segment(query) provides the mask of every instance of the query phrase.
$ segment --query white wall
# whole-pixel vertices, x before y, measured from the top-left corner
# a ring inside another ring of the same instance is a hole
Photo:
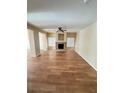
[[[43,33],[40,33],[39,31],[39,40],[40,46],[40,50],[47,50],[47,35]]]
[[[29,38],[29,34],[27,32],[27,49],[30,50],[30,45]]]
[[[38,56],[39,54],[40,56],[40,51],[39,38],[39,33],[38,35],[39,32],[31,30],[32,29],[28,29],[28,32],[30,45],[31,56],[34,57]]]
[[[77,35],[76,45],[75,49],[78,54],[83,58],[95,69],[97,69],[97,23],[94,23],[90,25],[80,31],[79,32]]]
[[[33,31],[34,35],[34,39],[35,43],[34,41],[35,45],[35,49],[37,57],[39,54],[40,56],[40,49],[39,36],[39,32]]]

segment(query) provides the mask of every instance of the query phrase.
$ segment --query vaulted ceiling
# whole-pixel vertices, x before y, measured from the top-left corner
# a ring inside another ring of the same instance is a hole
[[[84,4],[84,0],[27,0],[27,18],[28,22],[42,29],[49,30],[53,31],[51,30],[57,29],[58,26],[61,26],[69,31],[77,31],[81,29],[82,29],[88,25],[94,23],[92,22],[96,22],[97,18],[97,0],[87,0],[86,4],[85,2]]]

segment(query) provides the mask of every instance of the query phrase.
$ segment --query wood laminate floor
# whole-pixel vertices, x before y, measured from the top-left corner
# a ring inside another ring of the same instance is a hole
[[[28,56],[28,60],[27,79],[27,87],[28,93],[97,93],[97,87],[96,76],[96,71],[81,58],[77,53],[72,50],[68,50],[65,52],[57,52],[54,50],[49,50],[51,51],[43,52],[41,56],[36,58],[32,58]]]

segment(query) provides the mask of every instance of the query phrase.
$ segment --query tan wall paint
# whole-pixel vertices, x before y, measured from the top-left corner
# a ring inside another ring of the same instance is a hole
[[[50,37],[56,37],[56,33],[47,33],[47,36]]]
[[[67,37],[72,37],[76,38],[76,34],[78,33],[71,33],[67,32]],[[47,36],[50,37],[55,37],[56,35],[56,33],[47,33]]]
[[[84,29],[83,29],[80,31],[79,32],[77,35],[76,45],[75,49],[78,54],[83,58],[95,69],[97,69],[97,23],[94,23],[90,25]]]
[[[77,33],[72,32],[74,33],[67,33],[67,37],[72,37],[76,38]]]

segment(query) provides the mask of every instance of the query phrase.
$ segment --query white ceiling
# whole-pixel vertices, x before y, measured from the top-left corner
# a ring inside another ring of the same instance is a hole
[[[68,29],[66,30],[75,32],[81,29],[94,22],[96,22],[97,18],[97,0],[88,0],[88,2],[86,3],[83,2],[83,0],[27,0],[27,13],[28,11],[27,18],[28,22],[35,25],[36,26],[40,27],[39,28],[51,31],[53,31],[57,30],[57,27],[60,26],[64,27],[64,29]]]

